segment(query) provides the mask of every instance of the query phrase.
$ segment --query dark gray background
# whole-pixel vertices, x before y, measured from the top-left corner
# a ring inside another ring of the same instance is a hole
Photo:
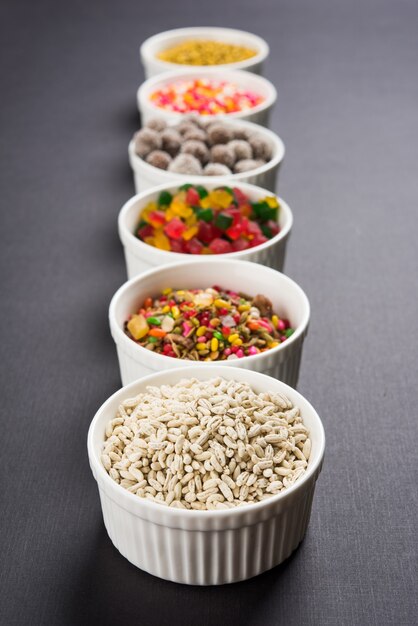
[[[417,313],[418,83],[417,2],[402,0],[321,0],[239,1],[75,2],[2,0],[1,7],[1,285],[2,407],[1,466],[1,625],[149,624],[326,625],[417,624]],[[168,28],[206,24],[242,27],[264,36],[272,47],[266,73],[278,88],[278,102],[271,125],[284,139],[287,149],[279,190],[294,210],[295,222],[285,271],[307,291],[312,307],[312,319],[301,371],[300,388],[322,415],[327,435],[326,463],[318,484],[309,531],[299,550],[285,564],[249,582],[218,588],[192,588],[161,581],[132,567],[112,546],[103,527],[98,495],[87,461],[85,434],[96,409],[120,384],[115,350],[108,330],[107,309],[111,295],[126,277],[116,226],[117,212],[134,191],[127,158],[127,142],[138,124],[134,94],[143,77],[138,55],[139,44],[148,36]]]

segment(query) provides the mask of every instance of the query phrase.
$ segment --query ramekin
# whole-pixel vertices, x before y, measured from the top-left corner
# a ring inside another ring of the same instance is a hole
[[[133,138],[129,144],[129,160],[133,171],[136,194],[158,185],[171,183],[177,181],[179,186],[187,182],[198,184],[203,184],[208,181],[213,181],[218,186],[228,183],[247,182],[268,189],[274,193],[276,188],[278,173],[285,154],[285,147],[281,138],[274,132],[258,125],[249,122],[227,121],[232,128],[241,127],[257,133],[270,140],[273,146],[273,157],[269,162],[251,171],[225,176],[193,176],[173,173],[156,167],[149,164],[135,153],[135,144]]]
[[[257,106],[247,110],[226,114],[218,114],[202,116],[204,120],[211,121],[216,119],[231,120],[237,119],[250,121],[268,127],[270,114],[277,98],[277,93],[273,84],[267,79],[252,73],[241,70],[220,70],[216,68],[207,68],[200,70],[175,70],[158,75],[148,79],[139,87],[137,94],[138,107],[143,125],[153,118],[158,117],[168,121],[178,121],[186,114],[169,111],[154,105],[150,99],[152,93],[166,84],[184,79],[205,78],[222,80],[234,83],[239,87],[253,91],[263,96],[265,100]]]
[[[170,184],[160,186],[139,194],[127,201],[119,213],[118,222],[119,235],[124,248],[128,279],[136,276],[154,267],[181,261],[199,259],[199,255],[193,255],[160,250],[138,239],[134,234],[134,230],[138,223],[141,209],[156,198],[164,190],[172,192],[177,190],[179,185]],[[256,247],[246,250],[204,257],[210,261],[218,259],[233,259],[248,260],[271,267],[280,271],[283,269],[287,242],[289,237],[293,222],[292,212],[287,204],[279,197],[280,208],[278,221],[280,228],[280,232],[268,241]],[[237,187],[247,194],[254,201],[272,193],[268,190],[241,182]],[[218,187],[219,183],[202,179],[193,182],[204,185],[208,190]]]
[[[251,262],[232,260],[220,260],[208,261],[203,259],[164,266],[147,272],[127,282],[118,289],[111,301],[109,311],[109,320],[111,333],[116,345],[122,382],[125,385],[140,377],[154,372],[179,368],[190,365],[191,361],[170,357],[149,351],[128,337],[123,330],[126,319],[140,308],[147,297],[155,297],[168,287],[182,289],[205,288],[218,284],[227,289],[243,292],[251,296],[259,294],[267,296],[271,301],[275,312],[282,318],[289,319],[295,331],[286,341],[271,349],[258,354],[223,362],[230,367],[247,369],[267,374],[296,388],[299,373],[303,344],[307,332],[310,315],[309,301],[303,290],[290,278],[272,269]],[[196,373],[203,367],[217,366],[218,362],[193,362]]]
[[[269,55],[269,46],[264,39],[251,33],[235,29],[211,27],[191,27],[166,31],[155,35],[142,42],[140,49],[140,55],[146,78],[168,71],[179,68],[204,70],[209,66],[192,66],[169,63],[157,58],[157,54],[167,49],[189,40],[198,39],[212,40],[247,47],[257,51],[256,55],[248,59],[238,62],[214,66],[218,69],[238,69],[245,70],[262,75],[264,62]]]
[[[235,582],[253,577],[281,563],[295,550],[304,537],[309,522],[316,481],[322,468],[325,446],[325,436],[321,421],[316,411],[302,395],[282,382],[256,372],[219,366],[213,367],[204,366],[197,371],[192,367],[160,372],[136,381],[113,394],[100,408],[92,421],[88,435],[88,452],[91,470],[98,485],[105,527],[112,542],[119,552],[134,565],[158,577],[175,582],[196,585],[215,585]],[[185,377],[206,380],[217,376],[249,383],[257,392],[282,392],[300,408],[304,423],[309,430],[312,447],[307,470],[292,487],[259,503],[228,510],[202,511],[174,509],[136,496],[114,482],[102,466],[100,458],[107,423],[114,417],[121,402],[144,391],[147,385],[174,384]]]

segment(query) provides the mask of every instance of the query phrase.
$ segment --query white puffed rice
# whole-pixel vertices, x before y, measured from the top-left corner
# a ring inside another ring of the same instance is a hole
[[[255,393],[248,384],[219,378],[206,381],[192,379],[182,380],[175,385],[148,386],[145,392],[124,401],[116,415],[107,426],[101,459],[104,467],[114,481],[138,496],[171,507],[196,510],[226,509],[260,501],[279,493],[296,482],[305,473],[312,447],[308,431],[303,423],[298,407],[294,407],[288,398],[278,393]]]

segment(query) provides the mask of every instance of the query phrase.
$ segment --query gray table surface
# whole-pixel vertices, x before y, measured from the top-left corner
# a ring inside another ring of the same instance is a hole
[[[418,620],[417,567],[417,313],[418,83],[417,2],[405,0],[318,0],[175,2],[74,2],[2,0],[1,8],[1,281],[2,385],[0,622],[4,625],[148,624],[349,625],[416,624]],[[299,387],[321,414],[327,433],[326,463],[317,487],[310,527],[304,543],[287,562],[254,580],[218,588],[185,587],[162,581],[132,567],[113,547],[103,527],[97,490],[88,466],[85,435],[95,410],[120,384],[115,349],[108,330],[107,309],[112,294],[125,279],[124,261],[116,227],[117,211],[134,191],[127,159],[127,142],[138,124],[134,94],[143,77],[137,46],[149,35],[173,27],[204,24],[235,26],[257,32],[268,40],[272,51],[266,70],[279,92],[271,127],[283,137],[287,150],[279,191],[293,208],[295,220],[285,271],[306,290],[312,305],[311,326],[305,349]]]

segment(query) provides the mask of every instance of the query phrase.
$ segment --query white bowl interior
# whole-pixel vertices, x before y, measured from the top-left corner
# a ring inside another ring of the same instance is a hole
[[[228,380],[235,380],[247,383],[257,392],[280,392],[288,396],[292,403],[300,408],[303,421],[309,431],[312,444],[311,453],[307,471],[295,485],[277,495],[254,506],[262,506],[272,500],[276,500],[286,496],[286,493],[293,491],[316,469],[322,458],[325,444],[325,438],[322,423],[314,408],[304,397],[291,387],[271,377],[248,370],[217,366],[206,367],[202,366],[198,372],[192,367],[169,370],[148,376],[134,382],[121,389],[111,396],[102,406],[96,414],[91,424],[88,437],[89,455],[93,470],[98,472],[109,481],[129,498],[134,501],[138,501],[138,506],[161,506],[155,503],[151,503],[135,496],[114,483],[101,464],[100,457],[105,436],[105,428],[109,421],[115,417],[118,408],[122,401],[144,391],[148,385],[174,384],[185,378],[197,378],[201,380],[207,380],[220,376]],[[215,511],[187,511],[181,513],[196,515],[224,514],[227,512]],[[241,508],[236,510],[232,509],[228,511],[228,515],[243,512]]]

